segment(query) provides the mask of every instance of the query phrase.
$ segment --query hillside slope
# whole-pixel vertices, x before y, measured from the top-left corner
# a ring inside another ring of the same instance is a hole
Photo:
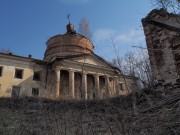
[[[137,135],[180,135],[180,88],[169,87],[167,88],[145,89],[133,94],[126,97],[119,97],[111,99],[106,100],[82,102],[74,101],[56,101],[43,99],[39,99],[30,97],[17,98],[0,98],[0,135],[69,135]]]

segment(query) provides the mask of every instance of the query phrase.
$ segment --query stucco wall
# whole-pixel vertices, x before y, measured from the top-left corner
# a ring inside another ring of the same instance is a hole
[[[76,60],[78,61],[70,60],[66,60],[54,61],[54,63],[42,63],[42,61],[38,61],[30,58],[23,58],[15,56],[7,55],[0,55],[0,67],[4,68],[2,71],[2,76],[0,76],[0,97],[12,97],[12,87],[20,87],[20,91],[19,96],[32,96],[32,88],[36,88],[39,89],[39,93],[38,97],[50,98],[55,99],[56,95],[56,77],[57,75],[55,71],[58,69],[61,70],[60,75],[60,99],[72,99],[72,92],[69,88],[70,80],[70,71],[74,71],[74,79],[75,77],[74,83],[75,99],[80,99],[78,100],[84,99],[84,91],[82,85],[82,74],[85,72],[87,75],[87,100],[97,99],[97,98],[101,97],[101,99],[118,96],[119,95],[125,95],[129,94],[133,91],[135,87],[133,78],[126,76],[125,75],[126,81],[124,81],[123,76],[120,76],[113,69],[106,65],[101,62],[98,64],[96,60],[87,60],[87,63],[82,63],[81,64],[82,60]],[[15,69],[19,69],[23,70],[23,75],[22,79],[15,78]],[[34,81],[33,76],[35,71],[40,72],[40,81]],[[99,92],[95,90],[96,82],[96,78],[97,73],[99,77]],[[123,90],[117,89],[118,82],[123,82]],[[109,85],[107,85],[107,81],[109,81]],[[129,85],[125,85],[126,82]],[[107,89],[108,86],[109,92]]]
[[[11,97],[11,95],[12,87],[15,86],[20,87],[20,96],[32,96],[32,88],[38,88],[39,90],[39,96],[44,96],[46,92],[45,87],[45,74],[46,69],[44,66],[36,64],[32,62],[23,60],[24,59],[12,59],[7,57],[7,58],[0,57],[0,65],[3,69],[2,71],[2,75],[0,78],[1,89],[0,92],[0,96]],[[23,71],[23,75],[22,79],[15,78],[15,69],[22,69]],[[40,71],[41,76],[41,80],[39,81],[34,81],[33,78],[34,71]]]

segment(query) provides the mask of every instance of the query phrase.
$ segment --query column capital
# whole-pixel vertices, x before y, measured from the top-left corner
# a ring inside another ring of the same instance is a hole
[[[82,74],[87,75],[89,73],[86,71],[82,71]]]
[[[57,68],[57,67],[53,69],[55,72],[56,72],[61,70],[61,68]]]
[[[69,73],[72,73],[77,72],[75,70],[71,69],[67,69]]]
[[[56,73],[59,73],[61,71],[59,70],[55,70]]]
[[[97,73],[92,75],[95,77],[98,77],[102,75],[102,74]]]
[[[105,74],[106,79],[107,78],[110,78],[111,76],[107,74]]]

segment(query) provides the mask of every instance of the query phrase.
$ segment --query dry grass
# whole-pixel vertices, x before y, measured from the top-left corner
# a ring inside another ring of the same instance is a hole
[[[180,135],[180,89],[178,88],[169,87],[167,88],[145,89],[133,94],[126,97],[120,97],[106,100],[94,101],[83,102],[73,101],[57,101],[27,97],[15,99],[9,98],[0,98],[0,135],[76,135],[74,134],[81,135],[131,135]]]

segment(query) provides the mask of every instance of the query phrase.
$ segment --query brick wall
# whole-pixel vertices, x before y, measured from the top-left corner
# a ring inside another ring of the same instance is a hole
[[[164,84],[171,83],[175,83],[178,78],[178,74],[177,69],[178,67],[174,55],[175,57],[173,45],[174,40],[178,38],[180,35],[179,36],[180,29],[179,31],[180,25],[180,17],[176,15],[168,13],[165,11],[161,9],[162,10],[154,10],[149,13],[142,21],[144,29],[144,34],[145,32],[147,46],[150,60],[151,67],[153,72],[153,74],[156,79]],[[179,54],[180,53],[176,51],[176,53],[178,53]]]

